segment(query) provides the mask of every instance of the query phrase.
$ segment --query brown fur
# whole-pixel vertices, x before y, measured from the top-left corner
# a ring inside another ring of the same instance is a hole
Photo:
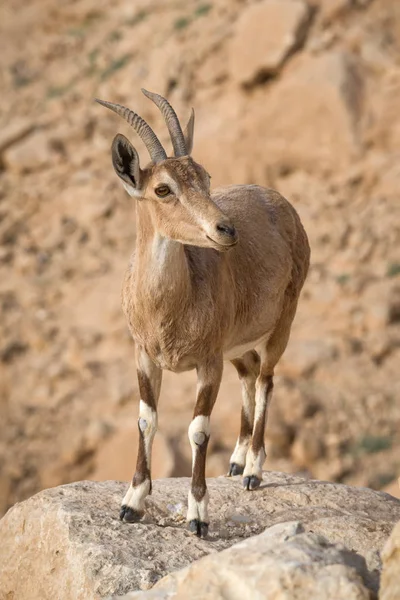
[[[255,186],[232,186],[217,189],[209,196],[208,182],[198,165],[188,157],[169,159],[160,166],[153,166],[147,174],[143,199],[137,201],[137,242],[136,251],[125,279],[123,290],[123,305],[133,337],[142,346],[153,361],[162,368],[178,371],[193,368],[211,356],[225,354],[234,347],[263,337],[273,340],[270,361],[272,370],[286,346],[290,327],[309,263],[309,248],[306,235],[296,211],[278,192]],[[194,243],[212,245],[199,227],[199,220],[203,219],[212,224],[228,218],[235,226],[239,235],[238,243],[227,252],[218,252],[215,248],[185,245],[185,236]],[[150,190],[160,178],[156,173],[166,165],[169,174],[176,180],[182,192],[181,198],[170,202],[159,201]],[[164,264],[158,265],[154,252],[155,239],[159,236],[169,238],[165,243]]]

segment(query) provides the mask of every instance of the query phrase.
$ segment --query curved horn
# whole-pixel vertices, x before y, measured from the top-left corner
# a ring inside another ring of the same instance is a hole
[[[121,105],[108,102],[103,100],[95,99],[100,104],[113,111],[127,121],[135,130],[144,142],[152,160],[155,163],[161,162],[167,158],[166,153],[158,138],[151,128],[141,117],[131,110]]]
[[[174,110],[167,100],[160,95],[148,91],[142,88],[143,94],[154,102],[160,110],[163,116],[168,128],[176,157],[186,156],[188,153],[186,146],[185,139],[177,116]]]

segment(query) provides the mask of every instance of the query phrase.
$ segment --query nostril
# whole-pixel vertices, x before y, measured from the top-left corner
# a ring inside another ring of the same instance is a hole
[[[231,237],[235,237],[236,235],[236,231],[234,227],[235,226],[232,226],[224,224],[217,224],[216,227],[217,231],[226,235],[228,235]]]

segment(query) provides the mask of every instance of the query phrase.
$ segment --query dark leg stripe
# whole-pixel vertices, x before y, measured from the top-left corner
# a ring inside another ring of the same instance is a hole
[[[205,416],[210,417],[212,410],[216,397],[213,385],[206,385],[199,391],[194,411],[193,418],[197,416]]]
[[[154,396],[150,381],[147,375],[143,371],[138,370],[137,374],[139,386],[140,396],[141,400],[144,402],[156,412],[156,405]]]
[[[244,360],[239,359],[235,359],[231,361],[232,363],[235,367],[238,373],[238,375],[240,379],[244,378],[249,375],[249,372],[246,366],[243,361]]]
[[[253,424],[250,422],[245,410],[243,406],[241,412],[241,425],[239,437],[239,443],[243,442],[246,439],[251,436],[253,427]]]
[[[150,472],[147,461],[143,432],[138,427],[139,431],[139,443],[137,460],[136,471],[132,481],[132,485],[136,486],[140,484],[145,480],[150,478]]]
[[[206,460],[207,448],[209,440],[209,436],[205,436],[207,437],[201,445],[196,446],[194,463],[192,475],[192,482],[191,489],[194,499],[199,502],[204,496],[206,492],[205,472]]]
[[[146,454],[144,436],[138,424],[139,436],[139,443],[136,470],[131,485],[136,486],[151,478],[149,466]],[[142,371],[138,370],[137,373],[140,395],[140,399],[153,410],[156,411],[156,405],[150,381],[147,375]]]

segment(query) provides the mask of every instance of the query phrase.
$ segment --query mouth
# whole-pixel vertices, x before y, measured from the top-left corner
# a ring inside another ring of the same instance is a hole
[[[206,238],[210,241],[211,241],[214,246],[214,248],[220,251],[226,251],[237,245],[238,241],[238,239],[236,239],[233,243],[229,244],[221,244],[213,239],[207,235],[206,234]]]

